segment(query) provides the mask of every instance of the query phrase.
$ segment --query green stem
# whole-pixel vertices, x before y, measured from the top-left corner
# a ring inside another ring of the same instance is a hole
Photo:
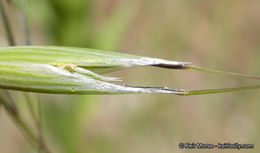
[[[36,149],[37,149],[37,140],[36,138],[29,128],[21,118],[10,108],[10,104],[9,104],[8,100],[7,100],[3,98],[1,98],[1,103],[2,101],[3,106],[9,115],[13,120],[15,124],[19,127],[25,137],[32,146]]]
[[[5,29],[6,29],[6,33],[9,45],[11,46],[15,46],[15,42],[12,30],[10,24],[9,20],[8,19],[6,11],[4,7],[4,4],[2,0],[0,0],[0,9],[2,16],[3,21]]]
[[[36,125],[37,125],[37,121],[38,123],[37,118],[36,113],[35,113],[32,100],[31,99],[29,96],[29,93],[25,93],[23,94],[26,100],[26,103],[28,106],[30,114],[31,115],[33,120],[35,124]]]
[[[32,146],[37,150],[41,149],[41,152],[46,153],[50,153],[50,152],[46,146],[42,144],[39,144],[39,139],[37,139],[37,137],[30,131],[32,131],[27,125],[17,114],[12,111],[11,111],[9,104],[9,102],[2,98],[1,97],[1,101],[4,107],[9,115],[13,120],[15,123],[20,129],[25,137]]]
[[[252,75],[240,74],[231,72],[227,72],[215,70],[203,68],[197,66],[191,65],[190,65],[186,68],[189,69],[197,70],[199,71],[211,73],[220,74],[228,75],[236,77],[245,78],[260,80],[260,77],[250,76]]]
[[[44,137],[43,139],[42,124],[42,114],[41,107],[41,103],[38,99],[37,105],[38,103],[38,108],[37,106],[38,112],[38,122],[37,126],[38,130],[38,137],[39,151],[40,153],[45,149],[47,148],[45,144]]]
[[[23,25],[24,30],[25,34],[26,45],[31,45],[32,43],[30,35],[30,31],[28,21],[28,1],[26,0],[24,0],[23,6],[23,10],[25,11],[22,11]]]
[[[260,85],[255,85],[257,86],[249,86],[243,87],[231,88],[215,89],[198,90],[183,90],[182,89],[183,93],[177,95],[189,96],[192,95],[213,94],[218,93],[233,92],[246,90],[259,89],[260,89]]]

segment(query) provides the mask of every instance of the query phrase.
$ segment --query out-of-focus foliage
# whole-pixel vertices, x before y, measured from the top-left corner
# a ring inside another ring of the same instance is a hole
[[[163,0],[159,1],[151,0],[94,0],[29,0],[29,18],[31,31],[34,44],[62,45],[84,47],[125,52],[130,53],[180,61],[191,61],[198,65],[223,70],[259,75],[260,41],[260,2],[256,0],[247,1],[239,0],[225,0],[211,1],[199,0],[195,1],[179,0]],[[55,152],[70,153],[91,152],[95,153],[136,152],[182,152],[178,148],[178,142],[197,142],[214,143],[223,142],[254,143],[256,148],[247,152],[259,152],[257,148],[260,144],[259,130],[260,122],[258,90],[238,93],[211,95],[206,95],[190,97],[180,97],[168,95],[136,95],[104,96],[84,96],[40,95],[44,105],[44,130],[48,144]],[[190,88],[194,89],[239,86],[247,84],[257,84],[258,82],[190,71],[178,71],[137,68],[133,70],[121,71],[113,74],[126,78],[132,84],[144,85],[167,86],[178,88]],[[17,153],[26,152],[30,147],[4,113],[1,110],[0,123],[0,152],[8,152]],[[19,42],[23,42],[22,32],[17,15],[12,13],[12,26],[17,29],[16,34]],[[3,27],[0,27],[0,41],[2,47],[5,43]],[[17,94],[15,98],[21,102],[19,106],[23,107],[23,101]],[[207,152],[219,152],[219,150],[207,150]],[[191,150],[196,153],[202,150]],[[227,150],[233,153],[237,150]]]

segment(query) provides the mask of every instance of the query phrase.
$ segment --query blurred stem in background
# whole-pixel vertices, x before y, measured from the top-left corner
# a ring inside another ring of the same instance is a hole
[[[117,50],[118,45],[121,43],[127,31],[134,21],[134,20],[140,11],[142,1],[130,1],[132,2],[124,1],[120,1],[115,7],[112,12],[111,14],[107,19],[104,24],[101,24],[97,27],[99,28],[97,32],[94,43],[94,47],[101,49],[108,50]]]
[[[10,101],[12,101],[12,98],[4,91],[2,91],[1,94],[1,99],[0,99],[3,106],[8,114],[13,120],[17,126],[21,131],[29,143],[36,149],[38,149],[37,143],[37,139],[33,133],[32,132],[32,131],[28,126],[21,118],[16,107],[14,107],[15,105],[14,106],[10,105]]]
[[[31,145],[41,153],[41,152],[46,153],[50,153],[49,149],[46,146],[43,137],[42,133],[41,120],[41,107],[40,102],[35,101],[38,106],[38,118],[37,118],[35,113],[34,112],[33,104],[28,97],[27,93],[23,93],[24,96],[27,97],[27,103],[32,116],[35,122],[35,127],[36,125],[38,134],[38,139],[35,135],[32,131],[32,130],[26,122],[22,119],[20,113],[19,115],[18,109],[14,101],[10,92],[8,91],[2,91],[1,99],[0,99],[6,111],[16,124],[21,130],[25,137]],[[4,6],[5,6],[3,0],[0,0],[0,10],[1,12],[4,25],[8,42],[10,46],[14,46],[16,45],[15,41],[15,37],[11,27],[7,13]],[[30,45],[31,43],[30,35],[28,25],[26,8],[27,4],[27,1],[23,1],[24,11],[23,13],[22,11],[22,18],[23,26],[25,34],[26,45]],[[12,5],[12,1],[9,1],[10,5]],[[2,98],[3,97],[8,97],[6,98]]]
[[[28,5],[28,0],[23,0],[21,5],[18,4],[22,2],[21,1],[17,1],[17,0],[14,2],[19,3],[15,5],[19,8],[19,6],[21,6],[20,8],[21,12],[20,10],[21,14],[21,19],[22,25],[24,30],[23,30],[25,34],[24,33],[26,45],[32,45],[32,42],[30,34],[30,30],[28,21],[29,17],[27,16],[29,15],[28,11],[29,13],[28,8],[29,10]]]
[[[10,23],[8,19],[8,16],[5,9],[3,0],[0,0],[0,8],[3,24],[6,32],[6,36],[8,40],[8,42],[10,46],[14,46],[15,45],[15,41],[13,33],[11,28]]]

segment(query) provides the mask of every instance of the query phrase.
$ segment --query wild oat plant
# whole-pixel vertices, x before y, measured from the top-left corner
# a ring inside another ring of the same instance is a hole
[[[27,123],[21,117],[13,99],[8,90],[16,90],[21,91],[54,94],[93,94],[97,95],[134,94],[143,94],[147,93],[152,94],[169,94],[186,96],[189,95],[198,95],[228,92],[232,92],[260,88],[260,85],[241,87],[218,89],[197,90],[177,89],[166,87],[131,86],[120,83],[121,79],[114,77],[103,76],[103,74],[114,71],[126,68],[140,66],[151,66],[160,68],[189,70],[189,69],[244,78],[260,80],[260,78],[248,75],[219,71],[198,67],[189,62],[180,62],[161,59],[125,54],[115,52],[103,51],[92,49],[72,47],[50,46],[30,46],[30,41],[29,32],[26,19],[26,13],[23,12],[27,46],[15,46],[14,38],[10,24],[2,0],[0,0],[0,8],[6,33],[9,43],[12,47],[0,47],[0,88],[3,89],[1,93],[0,102],[13,120],[23,133],[27,139],[36,150],[47,153],[51,152],[46,145],[42,135],[41,126],[41,113],[40,104],[38,104],[38,116],[30,102],[30,98],[25,94],[27,99],[30,112],[34,119],[38,131],[38,135],[34,134]]]

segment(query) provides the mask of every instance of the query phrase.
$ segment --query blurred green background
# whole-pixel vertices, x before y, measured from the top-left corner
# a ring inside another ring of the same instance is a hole
[[[220,0],[216,1],[200,0],[130,0],[28,0],[28,16],[33,45],[54,45],[83,47],[115,51],[179,61],[190,61],[199,66],[222,70],[256,75],[260,76],[260,1],[256,0]],[[250,152],[259,152],[260,138],[260,115],[259,90],[242,92],[184,97],[169,95],[124,95],[102,96],[79,96],[34,94],[30,96],[39,96],[43,105],[43,114],[44,134],[47,144],[52,151],[56,153],[161,153],[186,152],[237,152],[237,150],[181,150],[177,147],[180,142],[225,143],[255,143],[255,149],[245,151]],[[133,85],[165,86],[177,88],[198,89],[230,87],[259,84],[260,82],[192,71],[178,71],[153,68],[133,68],[112,73],[108,75],[122,77],[125,83]],[[0,110],[0,153],[22,153],[35,152],[24,138],[15,125],[3,110]],[[25,45],[24,31],[21,25],[21,19],[20,12],[9,7],[9,13],[18,45]],[[25,101],[20,92],[12,92],[18,106],[23,112],[23,116],[30,124],[32,120],[25,105]],[[0,30],[0,46],[7,46],[4,29],[1,23]]]

